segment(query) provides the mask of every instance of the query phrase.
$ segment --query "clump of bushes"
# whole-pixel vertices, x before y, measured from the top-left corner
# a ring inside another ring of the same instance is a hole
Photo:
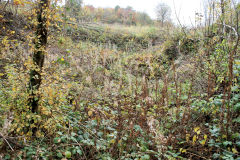
[[[172,60],[177,59],[178,55],[184,54],[182,55],[188,55],[192,53],[196,53],[198,51],[199,45],[199,40],[198,40],[194,37],[189,37],[182,33],[179,33],[174,35],[163,43],[163,54],[164,54],[169,58],[167,59]]]
[[[140,35],[128,33],[122,33],[114,31],[105,31],[104,29],[100,28],[93,28],[81,27],[76,30],[77,31],[72,32],[68,32],[68,36],[69,35],[74,39],[72,40],[90,41],[94,43],[101,44],[109,44],[109,43],[116,46],[119,50],[130,51],[137,51],[143,49],[147,49],[150,45],[154,45],[155,43],[159,38],[158,34],[153,34],[153,32],[145,33],[144,35]]]
[[[176,40],[168,39],[170,40],[165,41],[163,45],[163,51],[162,53],[167,56],[169,60],[172,60],[177,58],[178,54],[178,45]]]
[[[187,37],[183,37],[180,41],[179,45],[179,49],[182,54],[187,55],[191,53],[196,53],[199,47],[198,44],[199,46],[199,40],[192,38]]]

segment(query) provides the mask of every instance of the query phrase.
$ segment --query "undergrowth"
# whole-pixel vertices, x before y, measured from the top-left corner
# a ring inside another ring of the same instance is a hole
[[[104,160],[119,159],[128,160],[185,159],[215,159],[238,160],[240,149],[240,132],[239,128],[240,118],[240,80],[239,76],[240,70],[239,49],[237,37],[224,37],[218,34],[218,28],[214,28],[211,35],[205,36],[200,29],[194,32],[187,30],[164,33],[155,30],[142,35],[134,33],[130,34],[93,28],[92,29],[76,26],[70,26],[59,31],[54,32],[54,26],[50,26],[53,31],[50,33],[44,67],[41,74],[42,83],[37,93],[39,100],[38,113],[31,112],[28,103],[29,94],[27,89],[29,81],[29,70],[34,67],[30,55],[34,48],[34,35],[30,28],[19,27],[19,30],[27,32],[29,40],[18,39],[11,25],[5,24],[8,31],[1,34],[0,71],[0,159],[100,159]],[[37,128],[36,135],[31,129]],[[154,39],[162,44],[153,43]]]

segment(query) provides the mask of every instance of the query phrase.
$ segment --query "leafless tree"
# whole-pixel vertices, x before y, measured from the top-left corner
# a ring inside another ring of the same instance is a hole
[[[156,8],[157,19],[161,22],[162,26],[166,21],[170,20],[171,13],[171,9],[167,4],[163,3],[159,3]]]

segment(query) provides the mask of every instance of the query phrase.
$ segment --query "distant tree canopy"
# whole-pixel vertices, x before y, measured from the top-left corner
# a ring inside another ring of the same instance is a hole
[[[171,9],[167,4],[163,3],[159,3],[156,8],[155,11],[156,9],[157,20],[161,22],[162,26],[164,23],[165,22],[170,20],[171,13]]]
[[[66,0],[66,2],[65,7],[68,12],[69,16],[75,18],[77,20],[79,20],[81,12],[82,0]]]
[[[102,22],[111,24],[116,23],[127,25],[135,25],[139,24],[140,25],[144,25],[153,24],[153,21],[147,13],[135,11],[131,6],[127,6],[126,8],[122,8],[118,5],[114,8],[95,8],[94,6],[90,5],[82,6],[82,0],[68,0],[65,6],[67,10],[69,13],[68,15],[72,18],[74,18],[79,21],[90,22]]]
[[[115,8],[116,13],[120,8],[120,6],[118,4]]]

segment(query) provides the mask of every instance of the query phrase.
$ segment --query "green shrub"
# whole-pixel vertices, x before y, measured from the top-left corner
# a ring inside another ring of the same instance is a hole
[[[166,41],[165,41],[163,45],[163,54],[165,54],[168,58],[169,60],[173,60],[177,58],[178,54],[178,50],[177,45],[178,45],[177,41],[170,39]]]

